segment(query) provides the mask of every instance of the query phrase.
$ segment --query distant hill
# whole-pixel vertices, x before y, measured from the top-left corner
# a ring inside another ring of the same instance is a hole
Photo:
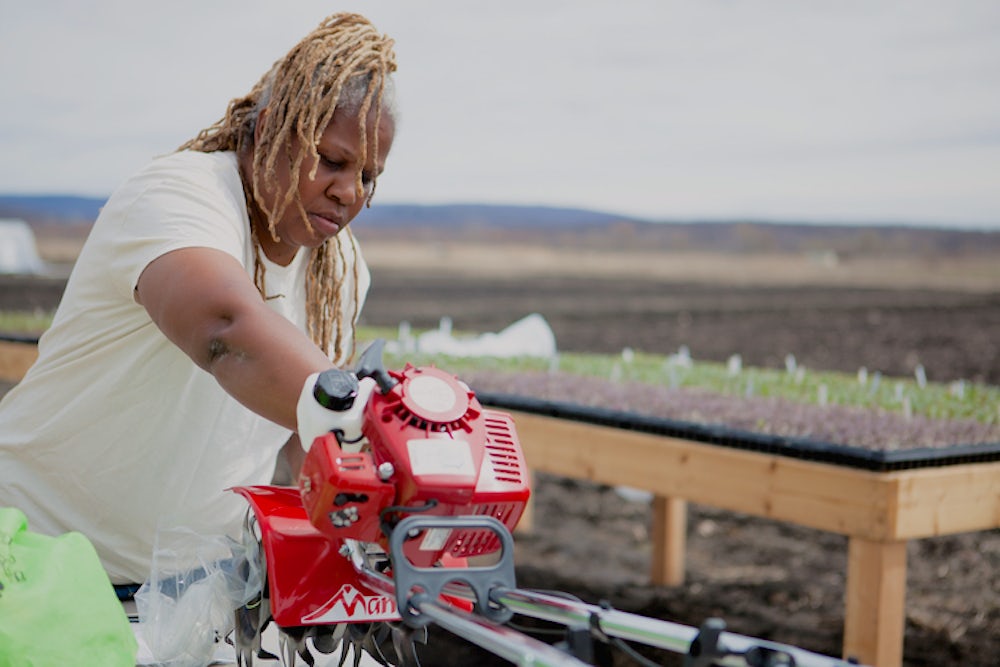
[[[897,226],[832,225],[772,223],[765,221],[682,221],[656,222],[594,210],[538,206],[467,204],[428,205],[379,203],[361,213],[353,229],[360,239],[410,240],[416,242],[459,241],[511,244],[538,244],[593,248],[754,253],[781,252],[836,253],[841,256],[872,254],[901,255],[970,254],[1000,256],[1000,231],[959,230]],[[62,227],[79,229],[92,223],[106,200],[102,198],[59,195],[0,195],[0,218],[20,218],[49,234]]]
[[[65,195],[0,195],[0,217],[23,219],[31,224],[46,223],[55,223],[76,224],[82,222],[93,222],[107,199],[90,197]]]
[[[429,205],[407,204],[379,204],[363,212],[365,224],[371,226],[428,225],[447,228],[475,226],[524,227],[542,226],[558,228],[567,228],[579,225],[600,225],[627,219],[621,216],[581,209],[534,206],[464,204]],[[49,223],[63,222],[75,224],[81,221],[94,221],[107,198],[61,195],[0,195],[0,217],[24,219],[30,223],[44,222]]]
[[[397,238],[403,229],[409,235],[437,238],[441,236],[474,238],[499,235],[507,237],[515,233],[519,236],[583,229],[602,230],[619,223],[649,224],[638,219],[581,209],[535,206],[465,204],[432,205],[379,203],[360,214],[356,229],[359,234],[390,234]],[[68,228],[93,224],[105,202],[105,198],[59,195],[16,195],[0,195],[0,218],[23,219],[36,229],[44,228],[50,233],[61,226]]]
[[[380,204],[361,213],[353,229],[359,238],[429,241],[457,241],[545,245],[616,250],[683,251],[746,253],[835,253],[840,256],[881,254],[930,256],[939,255],[993,254],[1000,258],[1000,231],[963,230],[883,225],[792,224],[750,220],[722,221],[653,221],[588,210],[526,206],[466,205],[417,206]]]
[[[428,205],[404,204],[379,204],[363,212],[364,225],[378,227],[394,227],[416,225],[431,225],[436,227],[453,228],[461,227],[472,228],[496,227],[501,228],[525,228],[542,227],[560,229],[606,225],[623,221],[644,222],[640,219],[585,209],[516,205],[454,204]]]

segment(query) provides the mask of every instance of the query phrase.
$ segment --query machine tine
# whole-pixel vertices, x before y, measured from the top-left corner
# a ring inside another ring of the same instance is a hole
[[[244,606],[235,610],[233,639],[236,655],[236,660],[238,667],[253,667],[253,641],[258,629],[258,624],[252,616],[256,613]]]
[[[253,667],[253,661],[252,652],[248,653],[238,646],[236,648],[236,661],[237,667]]]
[[[353,650],[353,660],[352,667],[360,667],[362,658],[364,653],[360,643],[355,643]]]
[[[419,661],[415,648],[415,641],[419,641],[426,645],[427,637],[427,629],[422,627],[419,631],[420,635],[419,639],[414,638],[418,631],[402,624],[393,624],[391,627],[392,637],[392,641],[397,657],[396,667],[420,667]]]
[[[341,650],[340,659],[337,667],[343,667],[346,663],[348,655],[349,648],[352,644],[349,640],[345,639],[341,645]]]
[[[286,667],[295,667],[296,661],[296,654],[301,657],[306,664],[310,667],[314,667],[315,660],[308,648],[307,639],[307,628],[303,627],[298,627],[294,628],[281,628],[279,632],[279,641],[286,664]]]
[[[295,649],[289,646],[289,642],[283,632],[279,632],[279,650],[281,655],[281,659],[285,667],[295,667],[296,663]]]
[[[371,624],[363,640],[361,645],[368,654],[385,667],[390,667],[395,664],[384,649],[392,645],[392,639],[390,635],[390,627],[385,623],[377,622]]]
[[[275,661],[281,660],[279,656],[268,651],[261,647],[260,643],[263,632],[270,622],[270,618],[264,622],[263,626],[258,634],[256,641],[256,653],[257,657],[264,660]]]
[[[344,637],[347,629],[345,624],[338,624],[331,627],[327,626],[315,626],[312,633],[313,648],[320,653],[325,654],[330,654],[334,652]]]
[[[236,650],[237,664],[241,667],[253,667],[255,654],[259,659],[278,661],[279,657],[263,649],[261,645],[261,638],[263,633],[270,621],[270,616],[268,600],[262,597],[235,610],[233,638],[232,642]]]
[[[363,624],[347,624],[346,633],[341,644],[341,652],[338,667],[344,667],[347,663],[348,657],[353,656],[352,667],[359,667],[365,651],[363,645],[368,632],[371,630]],[[377,660],[377,656],[373,656]]]
[[[373,623],[367,635],[366,647],[370,655],[387,667],[393,665],[383,648],[385,644],[386,640],[390,638],[390,631],[388,626],[384,623]]]
[[[339,665],[343,667],[347,658],[347,650],[349,645],[353,650],[353,667],[359,667],[364,653],[366,652],[381,665],[386,666],[392,665],[385,658],[381,651],[373,640],[374,629],[382,624],[375,623],[359,624],[348,624],[346,636],[343,643],[343,648]]]

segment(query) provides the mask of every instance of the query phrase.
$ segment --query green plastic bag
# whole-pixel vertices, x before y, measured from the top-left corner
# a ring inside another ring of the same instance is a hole
[[[126,614],[91,544],[83,534],[72,532],[53,537],[28,532],[26,516],[17,508],[0,508],[0,667],[41,667],[75,665],[111,667],[135,667],[137,643]]]

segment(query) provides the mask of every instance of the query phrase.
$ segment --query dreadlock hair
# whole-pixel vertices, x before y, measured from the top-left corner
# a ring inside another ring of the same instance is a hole
[[[365,16],[341,12],[325,19],[267,72],[246,96],[231,100],[225,116],[177,149],[207,152],[234,151],[241,156],[252,150],[252,173],[242,175],[249,213],[254,205],[264,214],[272,239],[280,241],[274,226],[291,206],[295,208],[308,229],[312,229],[298,192],[299,170],[306,156],[314,161],[309,177],[314,178],[319,160],[316,144],[338,108],[363,119],[374,113],[374,126],[378,129],[383,113],[395,120],[394,91],[391,75],[396,69],[393,40],[380,34]],[[306,286],[307,332],[315,343],[336,361],[351,357],[343,348],[346,340],[354,341],[354,329],[358,320],[359,289],[357,262],[353,262],[354,310],[348,323],[343,321],[342,294],[349,249],[351,257],[356,257],[357,243],[348,227],[311,251]],[[275,164],[282,157],[291,157],[290,183],[285,193],[279,193],[273,206],[268,207],[261,194],[268,189],[277,191]],[[266,299],[261,245],[251,222],[251,234],[254,247],[254,283]],[[365,197],[362,170],[368,149],[367,122],[359,122],[361,155],[355,181],[358,197]],[[255,139],[258,118],[265,107],[269,118]],[[365,205],[370,206],[376,180],[373,173]],[[291,146],[296,138],[301,149],[291,155]],[[371,140],[378,155],[378,132]]]

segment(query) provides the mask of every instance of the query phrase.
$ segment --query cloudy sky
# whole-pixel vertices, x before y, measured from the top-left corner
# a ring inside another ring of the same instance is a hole
[[[1000,3],[993,0],[503,0],[378,0],[341,2],[252,0],[0,0],[0,193],[63,193],[105,196],[150,157],[170,150],[221,115],[229,99],[244,94],[266,69],[328,13],[341,9],[362,11],[397,42],[401,127],[379,193],[380,201],[522,203],[591,208],[659,220],[742,218],[851,223],[884,222],[1000,228]]]

